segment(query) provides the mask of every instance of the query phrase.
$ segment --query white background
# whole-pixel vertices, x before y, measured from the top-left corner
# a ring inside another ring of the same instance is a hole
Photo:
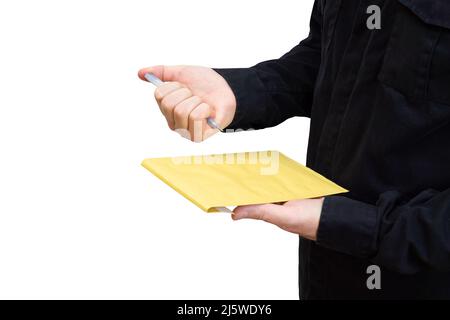
[[[291,119],[276,128],[253,132],[218,135],[201,144],[190,143],[168,129],[153,99],[153,87],[135,76],[139,68],[156,64],[195,64],[216,67],[246,67],[267,59],[277,58],[307,36],[312,0],[245,1],[241,0],[102,1],[14,0],[0,3],[0,298],[79,299],[161,299],[165,298],[194,299],[298,299],[297,254],[298,238],[273,226],[254,221],[233,222],[227,214],[206,214],[165,185],[140,166],[140,161],[147,157],[277,149],[304,164],[309,122],[305,119]]]

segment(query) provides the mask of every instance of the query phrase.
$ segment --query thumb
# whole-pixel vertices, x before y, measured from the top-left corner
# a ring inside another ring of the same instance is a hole
[[[251,219],[262,220],[267,222],[276,224],[281,211],[283,210],[283,206],[275,204],[263,204],[261,205],[251,205],[239,206],[235,208],[232,216],[233,220],[247,219]]]
[[[149,67],[139,70],[138,75],[141,80],[147,81],[144,76],[147,73],[152,73],[159,78],[164,82],[171,81],[177,81],[178,75],[182,67],[178,66],[170,66],[159,65],[155,66]]]

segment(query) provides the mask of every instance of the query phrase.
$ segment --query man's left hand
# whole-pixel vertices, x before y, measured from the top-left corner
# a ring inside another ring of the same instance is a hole
[[[236,207],[232,216],[233,220],[248,219],[253,219],[265,221],[274,224],[282,229],[299,235],[305,238],[315,241],[317,237],[317,232],[319,224],[324,198],[319,198],[317,199],[294,200],[286,202],[283,204],[273,204],[249,205]]]

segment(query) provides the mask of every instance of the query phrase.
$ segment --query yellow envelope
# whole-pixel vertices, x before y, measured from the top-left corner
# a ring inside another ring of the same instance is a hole
[[[341,193],[348,191],[310,169],[289,158],[277,151],[262,151],[258,152],[234,153],[167,158],[151,158],[143,161],[142,165],[161,180],[206,212],[218,212],[219,208],[242,205],[281,202],[297,199],[312,198]]]

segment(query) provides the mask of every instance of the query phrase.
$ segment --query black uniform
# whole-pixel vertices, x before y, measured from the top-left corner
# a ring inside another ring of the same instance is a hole
[[[300,238],[299,282],[301,298],[450,298],[450,0],[315,0],[309,37],[280,59],[263,62],[251,68],[235,69],[216,69],[229,83],[237,98],[237,113],[230,128],[261,128],[274,126],[293,116],[311,117],[311,124],[307,162],[308,166],[351,191],[343,196],[332,196],[325,199],[316,243]],[[369,290],[366,285],[367,267],[374,264],[381,268],[381,290]],[[369,29],[367,8],[376,4],[381,10],[381,29]]]

